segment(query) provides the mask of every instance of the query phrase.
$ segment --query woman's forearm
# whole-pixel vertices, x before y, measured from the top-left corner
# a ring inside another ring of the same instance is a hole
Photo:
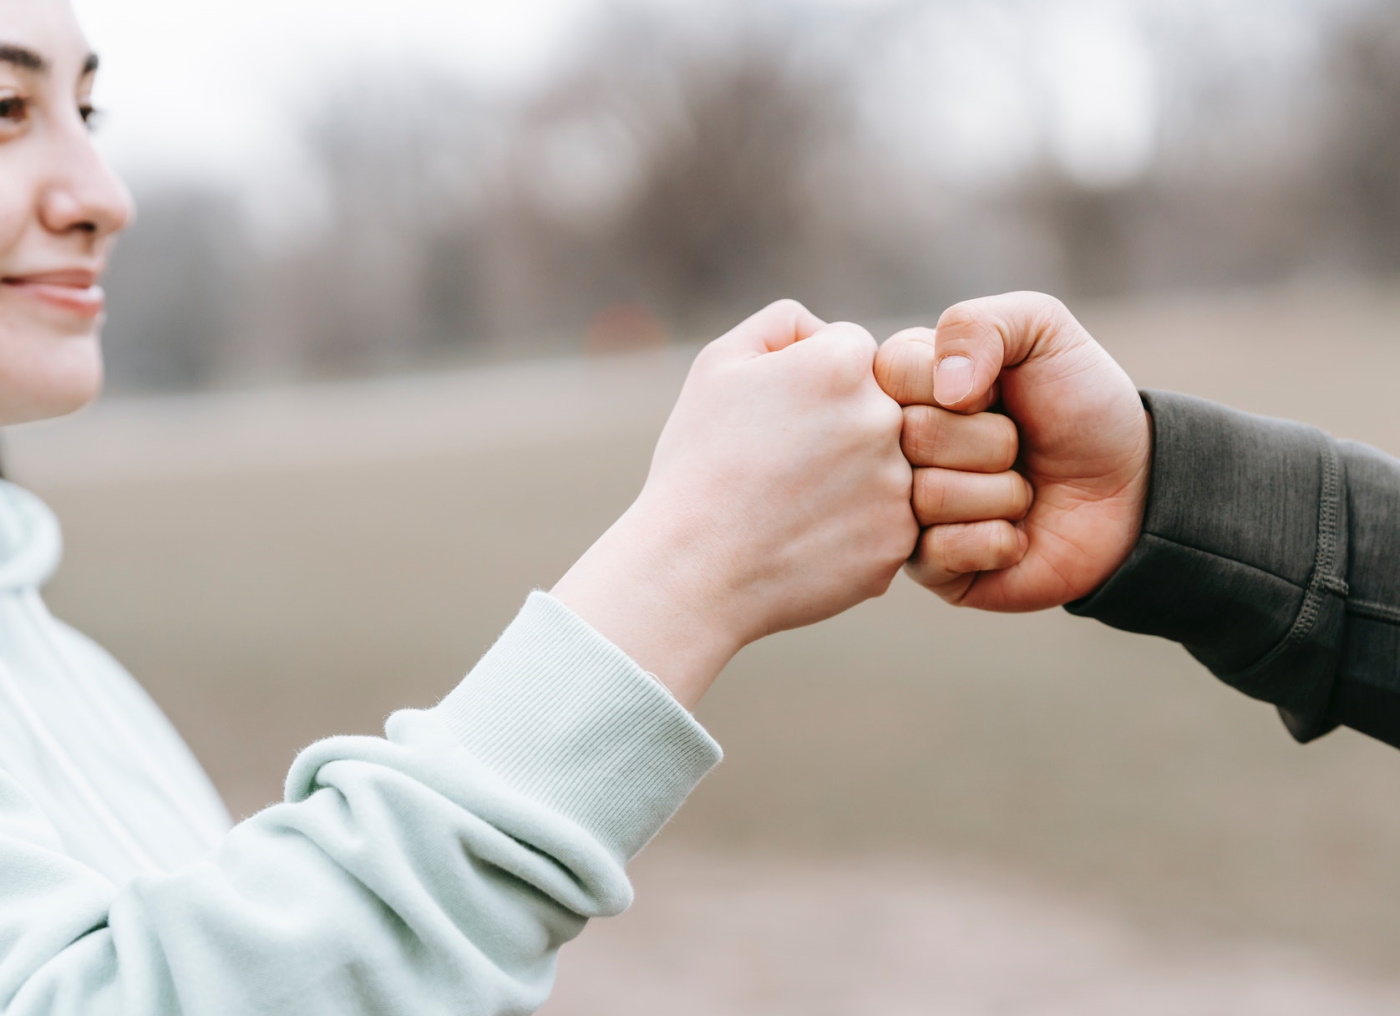
[[[8,777],[0,778],[0,930],[0,1009],[14,1014],[217,1014],[498,1013],[531,1011],[542,1003],[552,982],[555,952],[594,916],[617,913],[631,900],[623,864],[655,833],[719,756],[718,747],[674,700],[613,646],[556,601],[537,593],[483,661],[436,708],[395,713],[383,738],[337,736],[302,751],[288,776],[286,800],[237,825],[209,857],[171,872],[114,885],[54,848],[42,818]]]

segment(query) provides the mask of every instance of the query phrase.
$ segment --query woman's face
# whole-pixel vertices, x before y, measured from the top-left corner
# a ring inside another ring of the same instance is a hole
[[[66,0],[0,0],[0,425],[64,414],[90,402],[102,385],[102,363],[99,339],[105,301],[98,283],[115,236],[130,220],[133,210],[129,194],[97,154],[89,132],[90,102],[96,63]]]

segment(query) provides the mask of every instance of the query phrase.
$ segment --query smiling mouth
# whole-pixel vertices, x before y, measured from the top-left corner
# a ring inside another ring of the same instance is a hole
[[[36,301],[50,308],[83,318],[95,318],[101,315],[105,307],[105,294],[101,286],[97,284],[97,274],[89,271],[67,271],[0,278],[0,285],[5,290]]]

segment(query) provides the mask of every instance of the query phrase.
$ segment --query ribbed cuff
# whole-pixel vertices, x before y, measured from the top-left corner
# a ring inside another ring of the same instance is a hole
[[[619,649],[552,596],[535,591],[511,625],[466,678],[433,709],[463,745],[519,791],[577,822],[623,859],[631,858],[655,835],[722,755],[719,746],[670,694]]]

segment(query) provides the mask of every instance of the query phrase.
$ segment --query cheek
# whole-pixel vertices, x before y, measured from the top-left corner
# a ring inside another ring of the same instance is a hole
[[[103,367],[97,328],[80,334],[56,334],[33,328],[19,327],[0,310],[0,426],[59,416],[75,411],[94,399],[102,387]]]
[[[7,186],[0,189],[0,268],[11,267],[17,250],[34,217],[32,201],[20,201],[20,197],[29,198],[26,186]],[[24,178],[20,172],[12,172],[11,159],[0,159],[0,178],[17,183]]]
[[[101,388],[103,372],[97,322],[66,320],[0,289],[0,426],[63,415],[78,409],[93,399]],[[0,275],[24,267],[23,251],[34,227],[32,203],[18,199],[29,196],[24,187],[0,187]],[[8,151],[0,151],[0,179],[23,176],[22,167],[15,167]]]

